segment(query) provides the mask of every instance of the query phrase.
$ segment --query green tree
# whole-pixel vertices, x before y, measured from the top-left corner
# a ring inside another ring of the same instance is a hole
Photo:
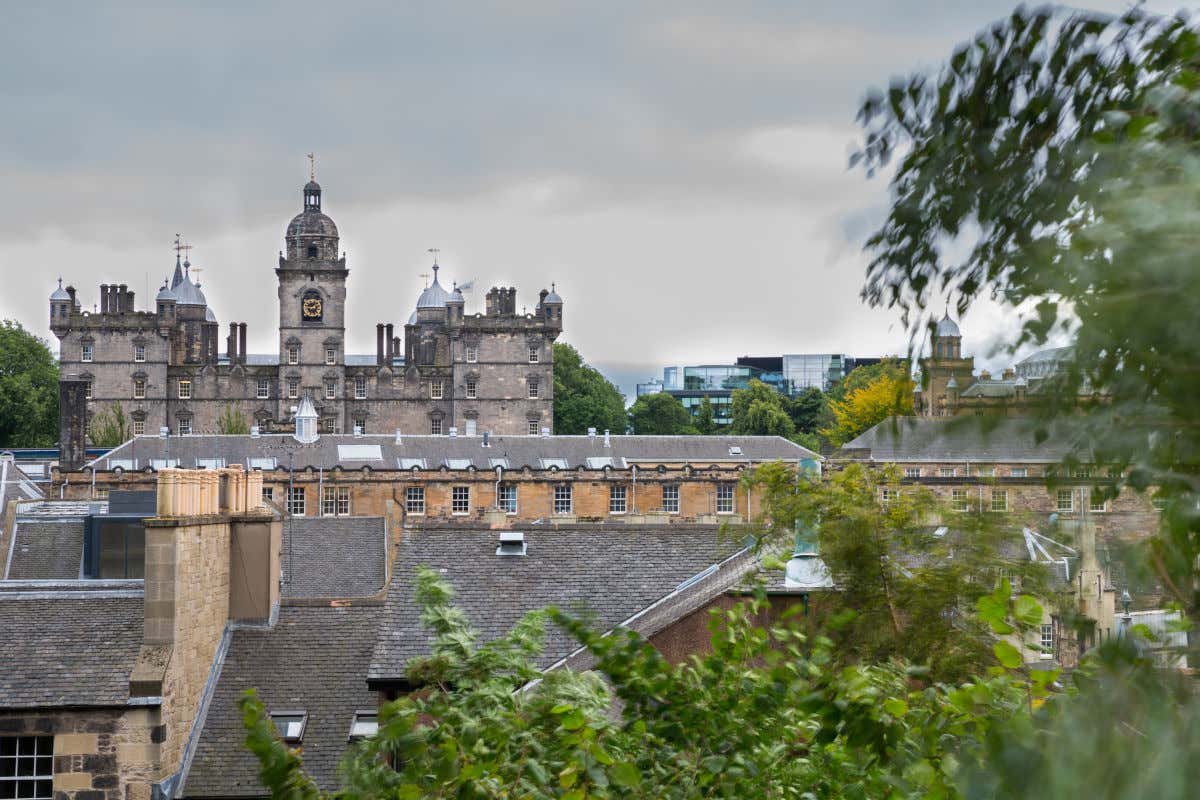
[[[830,407],[833,417],[833,424],[821,432],[834,444],[843,445],[877,424],[896,415],[910,415],[914,412],[913,383],[903,371],[881,374],[869,383],[850,390],[843,400],[831,400]]]
[[[857,159],[873,174],[899,156],[890,185],[891,209],[883,225],[866,243],[872,257],[864,295],[872,304],[899,308],[918,347],[945,296],[963,313],[981,292],[1009,306],[1020,326],[1011,347],[1063,336],[1073,344],[1069,366],[1038,390],[1039,413],[1049,418],[1073,411],[1075,458],[1103,463],[1117,479],[1107,494],[1155,488],[1167,509],[1150,554],[1162,583],[1199,620],[1200,598],[1192,573],[1200,553],[1200,517],[1192,512],[1200,500],[1200,342],[1194,320],[1200,319],[1200,271],[1195,267],[1198,233],[1194,211],[1200,204],[1200,50],[1196,28],[1186,17],[1159,17],[1136,9],[1118,17],[1021,9],[960,47],[937,75],[922,72],[868,97],[859,114],[866,135]],[[1080,395],[1100,391],[1107,397],[1103,403],[1079,404]]]
[[[250,431],[249,421],[242,412],[239,404],[228,402],[223,404],[218,415],[216,426],[218,434],[235,435],[248,435]]]
[[[45,447],[54,445],[58,436],[58,367],[52,354],[44,341],[26,331],[16,321],[4,320],[0,325],[0,447]]]
[[[832,417],[829,407],[829,399],[824,392],[815,387],[810,387],[789,401],[787,409],[798,433],[813,434],[830,424]]]
[[[556,434],[585,434],[589,427],[624,434],[627,420],[623,397],[616,387],[593,368],[584,363],[578,351],[569,344],[555,343],[554,348],[554,421]]]
[[[633,433],[643,435],[665,435],[696,434],[696,429],[692,424],[691,416],[676,397],[664,392],[640,396],[630,408],[629,418]]]
[[[119,403],[113,402],[106,408],[95,413],[89,422],[88,429],[88,438],[95,447],[113,448],[131,439],[130,427],[123,408]]]
[[[771,387],[758,380],[751,380],[747,388],[733,390],[731,400],[731,422],[729,426],[729,433],[741,435],[772,435],[790,438],[795,432],[795,426],[784,407],[784,397]]]
[[[714,408],[708,395],[705,395],[702,400],[697,412],[695,424],[698,433],[702,435],[711,435],[715,433],[717,428],[715,417]]]
[[[829,395],[830,400],[843,400],[852,392],[872,384],[882,378],[890,378],[897,381],[901,381],[910,378],[909,360],[889,356],[882,359],[878,363],[858,366],[845,377],[831,388]]]

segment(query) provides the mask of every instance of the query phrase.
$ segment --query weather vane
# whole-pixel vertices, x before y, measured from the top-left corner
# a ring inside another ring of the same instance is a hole
[[[177,256],[181,254],[183,247],[181,239],[181,234],[177,233],[176,232],[175,236],[173,248],[176,252]]]
[[[314,152],[308,152],[307,157],[310,162],[310,181],[315,181],[315,156]]]
[[[434,265],[437,266],[438,264],[438,255],[440,252],[440,248],[429,248],[426,252],[432,253],[434,257]]]

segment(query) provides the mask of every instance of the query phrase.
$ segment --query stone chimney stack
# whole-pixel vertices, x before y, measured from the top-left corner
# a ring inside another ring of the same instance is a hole
[[[377,366],[381,366],[385,363],[384,360],[385,351],[384,342],[384,325],[381,323],[377,323]]]
[[[246,358],[247,323],[242,322],[238,324],[238,362],[242,364],[246,364],[247,356]]]
[[[59,468],[64,472],[79,470],[86,461],[87,381],[74,377],[62,377],[59,382]]]
[[[386,343],[386,363],[390,365],[396,354],[397,349],[395,345],[394,328],[393,324],[388,323],[384,326]]]

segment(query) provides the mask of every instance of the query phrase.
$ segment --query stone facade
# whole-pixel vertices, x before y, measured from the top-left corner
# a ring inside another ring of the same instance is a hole
[[[450,429],[522,436],[553,427],[553,343],[562,329],[562,300],[555,292],[543,290],[532,313],[517,312],[515,288],[493,288],[487,295],[485,313],[466,314],[462,291],[442,288],[435,263],[432,280],[403,329],[403,346],[393,324],[377,324],[375,355],[349,355],[346,351],[346,284],[349,273],[336,226],[322,210],[321,187],[312,180],[303,188],[304,208],[289,224],[277,267],[278,353],[249,356],[246,351],[247,323],[230,323],[223,356],[219,352],[219,324],[187,262],[177,255],[174,273],[157,294],[154,310],[135,310],[134,293],[124,285],[100,285],[100,301],[94,311],[85,311],[74,287],[58,288],[50,297],[50,328],[60,341],[61,378],[86,382],[88,415],[120,405],[130,423],[129,434],[155,434],[162,427],[181,434],[231,432],[230,421],[271,430],[289,426],[299,399],[308,394],[316,405],[322,433],[351,433],[357,428],[372,432],[449,433]]]

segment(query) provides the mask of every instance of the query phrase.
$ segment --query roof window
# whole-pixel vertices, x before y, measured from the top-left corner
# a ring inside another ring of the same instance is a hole
[[[307,721],[307,711],[282,711],[270,713],[270,718],[275,725],[283,741],[290,743],[297,743],[302,741]]]
[[[426,459],[422,458],[404,458],[402,457],[397,459],[398,465],[400,469],[405,470],[416,468],[422,469],[426,469]]]
[[[472,465],[472,460],[468,458],[447,458],[444,463],[449,469],[456,470],[465,470]]]
[[[378,716],[376,711],[372,710],[361,710],[355,712],[348,738],[352,741],[375,735],[378,731]]]
[[[586,460],[587,467],[590,469],[601,469],[605,467],[610,467],[614,466],[613,457],[587,457]]]
[[[742,455],[742,447],[735,445],[731,445],[728,450],[728,454],[731,456],[738,456]]]
[[[540,462],[542,469],[568,469],[568,464],[566,458],[541,458]]]
[[[272,470],[276,468],[276,459],[273,457],[263,457],[255,458],[253,457],[248,459],[248,465],[250,469],[268,470]]]
[[[196,467],[204,469],[220,469],[226,466],[225,458],[196,458]]]
[[[489,458],[489,466],[492,468],[500,467],[504,469],[510,469],[510,464],[509,459],[505,457],[501,457],[497,458]]]
[[[133,459],[115,459],[111,458],[107,460],[109,470],[114,470],[119,468],[128,471],[136,469],[136,461]],[[24,468],[26,472],[29,469]]]
[[[159,470],[178,467],[179,461],[178,459],[169,459],[171,458],[159,459],[150,459],[150,466],[155,470]]]
[[[339,461],[381,461],[383,457],[380,445],[374,445],[352,444],[348,445],[338,444],[338,457]]]
[[[526,544],[523,532],[511,531],[504,531],[500,533],[499,542],[496,552],[496,556],[522,556],[526,555]]]

